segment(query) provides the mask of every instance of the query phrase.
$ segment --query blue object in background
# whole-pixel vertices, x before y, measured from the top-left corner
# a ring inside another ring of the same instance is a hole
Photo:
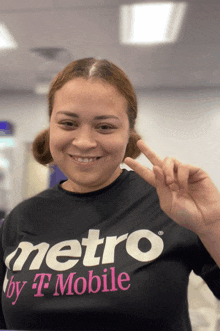
[[[50,186],[50,188],[54,186],[60,182],[60,180],[66,180],[67,178],[61,171],[56,164],[55,166],[51,167],[50,180],[49,188]]]
[[[0,136],[14,135],[13,134],[13,125],[10,123],[6,121],[0,121]]]

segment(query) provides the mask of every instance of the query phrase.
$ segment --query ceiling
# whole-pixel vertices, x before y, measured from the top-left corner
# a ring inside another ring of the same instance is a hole
[[[125,71],[133,83],[136,89],[177,88],[196,88],[207,87],[220,88],[220,0],[188,0],[188,7],[185,22],[178,41],[174,44],[147,46],[129,46],[121,45],[119,39],[119,7],[123,4],[135,3],[135,1],[109,0],[0,0],[0,22],[4,22],[18,43],[18,49],[9,51],[0,51],[0,91],[9,90],[33,90],[38,80],[43,80],[45,73],[52,76],[72,60],[87,57],[99,57],[109,59]],[[38,47],[62,47],[65,51],[53,63],[31,51],[31,49]],[[153,0],[144,2],[158,2]]]

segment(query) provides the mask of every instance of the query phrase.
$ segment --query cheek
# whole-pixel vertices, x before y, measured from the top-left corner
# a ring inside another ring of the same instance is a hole
[[[107,139],[105,143],[105,148],[109,153],[116,154],[120,155],[124,153],[126,149],[129,138],[128,135],[120,135],[113,137]]]
[[[53,156],[52,154],[56,153],[57,151],[61,150],[64,143],[62,137],[57,134],[57,132],[55,132],[52,130],[51,130],[49,138],[49,146],[51,153],[52,156]]]

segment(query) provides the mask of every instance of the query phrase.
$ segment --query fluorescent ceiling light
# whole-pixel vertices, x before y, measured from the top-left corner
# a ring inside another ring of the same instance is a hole
[[[143,44],[166,43],[172,43],[177,40],[187,6],[185,2],[165,2],[161,3],[148,3],[128,5],[121,6],[120,11],[120,16],[121,26],[120,35],[121,43],[126,44]]]
[[[11,35],[6,26],[4,23],[0,23],[0,49],[13,49],[18,47],[18,46],[12,35]]]

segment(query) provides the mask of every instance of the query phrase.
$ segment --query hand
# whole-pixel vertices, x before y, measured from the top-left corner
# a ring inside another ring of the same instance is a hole
[[[123,162],[127,165],[150,184],[156,188],[160,203],[161,209],[173,220],[180,225],[189,229],[198,234],[203,234],[209,231],[213,224],[220,223],[220,194],[214,184],[209,177],[207,173],[198,167],[193,165],[183,164],[175,158],[167,157],[163,160],[157,155],[141,140],[138,140],[137,146],[153,165],[153,169],[152,171],[131,158],[127,157]]]

